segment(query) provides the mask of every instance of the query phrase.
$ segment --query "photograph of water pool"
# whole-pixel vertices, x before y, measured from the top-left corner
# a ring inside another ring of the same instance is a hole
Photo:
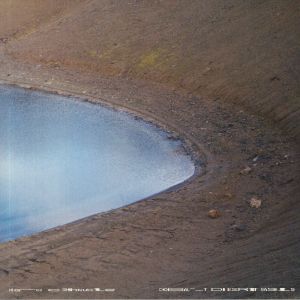
[[[193,175],[195,169],[190,157],[184,151],[180,151],[181,142],[168,138],[168,133],[127,113],[66,97],[0,85],[0,242],[37,232],[70,222],[90,215],[126,205],[181,183]]]
[[[299,0],[200,0],[0,0],[0,299],[292,299],[300,299],[300,192],[299,141],[300,134],[299,53],[300,19]]]

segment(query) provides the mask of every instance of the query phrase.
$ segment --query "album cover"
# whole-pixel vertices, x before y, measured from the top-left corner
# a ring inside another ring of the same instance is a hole
[[[299,72],[300,2],[296,0],[80,0],[0,0],[0,299],[299,299],[300,278],[299,135],[300,131]]]

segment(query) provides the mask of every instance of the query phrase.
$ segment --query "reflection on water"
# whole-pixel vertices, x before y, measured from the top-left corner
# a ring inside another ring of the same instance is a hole
[[[0,86],[0,241],[4,241],[44,230],[55,226],[64,224],[89,215],[119,207],[133,202],[156,193],[183,181],[194,173],[194,166],[190,158],[180,151],[180,142],[168,139],[168,134],[145,122],[136,120],[125,112],[119,112],[96,105],[73,100],[65,97],[4,86]]]

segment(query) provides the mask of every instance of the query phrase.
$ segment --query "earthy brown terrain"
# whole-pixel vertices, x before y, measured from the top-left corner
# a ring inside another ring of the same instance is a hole
[[[299,91],[300,1],[213,1],[165,0],[161,1],[65,0],[0,0],[0,81],[69,95],[76,95],[93,102],[105,103],[131,111],[172,131],[186,141],[196,161],[201,161],[206,174],[199,174],[183,185],[140,202],[32,236],[0,244],[0,297],[5,298],[293,298],[300,298],[300,242],[299,171],[300,95]],[[296,288],[296,292],[198,292],[192,289],[217,287],[264,288]],[[47,292],[47,288],[115,288],[116,292]],[[43,292],[8,293],[8,288],[43,288]],[[183,287],[191,290],[183,292],[165,292],[158,289],[167,287]],[[262,201],[261,207],[253,208],[248,203],[254,196]],[[217,209],[221,216],[212,220],[207,214],[210,209]]]

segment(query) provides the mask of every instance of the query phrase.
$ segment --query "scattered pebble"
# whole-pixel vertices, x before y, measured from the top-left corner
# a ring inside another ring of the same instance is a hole
[[[242,170],[241,169],[240,174],[244,175],[248,174],[253,170],[248,166],[247,166]]]
[[[249,203],[252,208],[259,208],[261,205],[262,201],[259,199],[255,197],[253,197],[251,198]]]
[[[208,214],[209,217],[214,219],[220,217],[221,215],[219,211],[215,209],[213,209],[209,211]]]
[[[232,194],[228,192],[229,193],[225,193],[224,196],[229,199],[232,199],[233,197],[233,195]]]
[[[270,81],[280,81],[280,78],[278,76],[274,76],[270,78]]]
[[[245,224],[241,224],[237,225],[238,224],[234,225],[231,227],[237,231],[245,231],[247,227],[246,226]]]

